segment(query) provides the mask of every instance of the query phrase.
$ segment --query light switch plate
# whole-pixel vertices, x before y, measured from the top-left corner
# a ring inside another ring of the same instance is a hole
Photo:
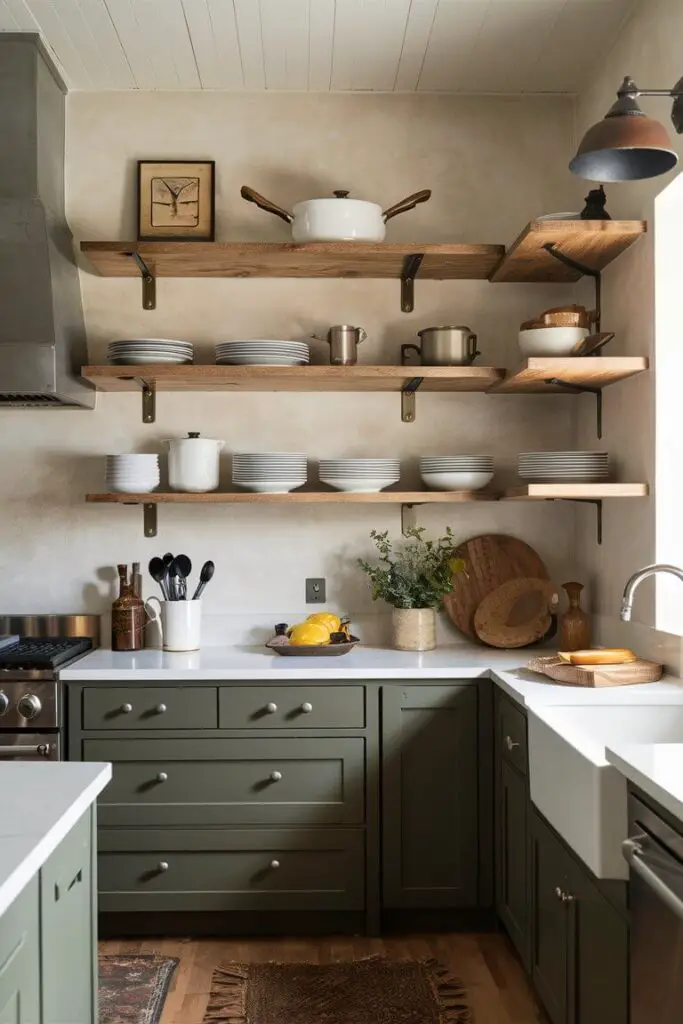
[[[317,604],[324,603],[326,599],[326,582],[325,578],[308,578],[305,580],[306,604]]]

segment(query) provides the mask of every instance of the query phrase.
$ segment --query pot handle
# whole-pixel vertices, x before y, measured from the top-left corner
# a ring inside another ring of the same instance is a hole
[[[359,335],[356,343],[359,344],[363,342],[363,341],[367,339],[367,333],[364,328],[359,328]]]
[[[417,354],[421,362],[421,349],[417,345],[413,344],[401,344],[401,362],[403,366],[408,365],[407,357],[408,351],[414,350]]]
[[[405,198],[392,206],[382,213],[382,217],[385,222],[392,218],[413,208],[417,205],[427,201],[431,198],[432,192],[428,189],[424,189]]]
[[[470,333],[467,339],[469,364],[472,364],[481,353],[477,349],[477,335],[474,333]]]
[[[290,225],[293,221],[293,216],[282,208],[273,203],[248,186],[242,186],[240,194],[246,200],[255,204],[264,210],[277,216]]]

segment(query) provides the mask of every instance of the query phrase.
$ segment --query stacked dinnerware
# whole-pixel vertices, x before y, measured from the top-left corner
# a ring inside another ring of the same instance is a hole
[[[110,491],[125,493],[151,493],[160,483],[159,456],[155,454],[120,454],[120,455],[106,455],[106,482]]]
[[[301,342],[270,340],[235,340],[216,344],[216,364],[247,365],[267,365],[290,366],[309,364],[310,360],[310,350],[308,344]]]
[[[524,453],[519,454],[519,476],[525,480],[540,482],[597,482],[606,480],[609,476],[609,456],[607,452],[580,451],[558,452],[546,451],[548,452]]]
[[[307,458],[305,454],[282,453],[267,452],[250,454],[251,453],[232,454],[232,479],[234,483],[250,491],[261,493],[287,493],[305,484],[307,480]]]
[[[429,489],[449,491],[477,490],[486,486],[493,479],[493,458],[489,456],[467,455],[455,455],[451,456],[421,456],[419,464],[422,481]]]
[[[126,339],[111,342],[108,347],[108,361],[113,364],[185,364],[192,363],[194,356],[194,348],[191,342],[163,339],[149,338],[145,339]]]
[[[319,466],[319,478],[321,482],[332,486],[338,490],[353,493],[376,493],[400,480],[400,459],[344,458],[321,460]]]

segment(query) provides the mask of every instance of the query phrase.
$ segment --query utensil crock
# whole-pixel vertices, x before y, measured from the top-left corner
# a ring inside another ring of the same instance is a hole
[[[153,595],[145,603],[145,609],[150,621],[155,623],[160,630],[163,650],[169,652],[182,652],[199,650],[201,637],[201,600],[178,601],[163,601]]]

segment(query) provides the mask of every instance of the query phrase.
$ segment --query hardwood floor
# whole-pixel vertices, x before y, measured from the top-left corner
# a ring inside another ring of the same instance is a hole
[[[360,937],[334,937],[319,939],[288,939],[198,940],[152,939],[141,941],[106,941],[99,944],[102,953],[156,953],[179,957],[180,961],[160,1024],[201,1024],[208,997],[213,968],[222,961],[259,962],[269,960],[306,960],[323,963],[375,954],[401,958],[423,958],[434,956],[449,966],[467,986],[476,1024],[535,1024],[546,1019],[537,1005],[525,974],[504,935],[486,934],[417,935],[371,939]]]

